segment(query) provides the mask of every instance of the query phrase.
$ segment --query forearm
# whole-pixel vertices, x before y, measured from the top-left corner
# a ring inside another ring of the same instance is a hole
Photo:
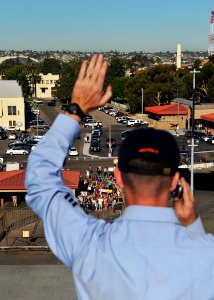
[[[59,115],[54,123],[43,139],[31,153],[29,157],[25,182],[27,190],[26,202],[43,218],[46,213],[46,209],[49,205],[48,201],[52,200],[52,195],[60,189],[66,189],[62,181],[61,171],[63,166],[64,161],[67,155],[69,147],[73,144],[80,131],[79,125],[75,120],[64,115]],[[36,201],[39,196],[40,200]]]

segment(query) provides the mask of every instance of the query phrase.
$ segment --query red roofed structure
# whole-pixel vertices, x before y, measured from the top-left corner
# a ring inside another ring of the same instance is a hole
[[[201,115],[201,119],[209,122],[214,122],[214,113],[209,113],[211,114],[207,114]]]
[[[168,104],[170,105],[156,106],[146,107],[145,110],[146,111],[150,113],[156,114],[159,115],[188,115],[188,110],[184,105],[180,104]]]
[[[151,121],[152,119],[152,125],[156,128],[165,129],[169,129],[176,128],[185,129],[187,125],[185,124],[188,122],[189,116],[190,113],[188,108],[184,105],[180,103],[175,103],[171,104],[158,106],[155,106],[145,107],[145,110],[148,114]]]
[[[0,198],[5,200],[2,202],[11,201],[11,196],[14,195],[18,195],[18,198],[19,202],[24,200],[24,197],[26,193],[26,189],[24,184],[25,178],[25,170],[16,170],[14,171],[0,172]],[[75,191],[78,187],[81,173],[78,171],[63,170],[62,173],[62,177],[65,185],[71,189],[72,189],[75,194]]]

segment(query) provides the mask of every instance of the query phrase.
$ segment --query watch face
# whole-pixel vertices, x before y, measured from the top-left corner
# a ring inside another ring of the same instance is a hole
[[[78,116],[82,119],[83,119],[85,115],[81,109],[78,104],[74,103],[72,103],[68,105],[67,111],[71,114],[77,115]]]

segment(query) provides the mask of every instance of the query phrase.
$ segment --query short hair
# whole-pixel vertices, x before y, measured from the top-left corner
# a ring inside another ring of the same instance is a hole
[[[155,175],[151,176],[152,175],[147,175],[137,174],[129,172],[121,172],[121,174],[124,185],[132,191],[133,195],[136,194],[143,193],[148,194],[155,196],[161,193],[165,190],[170,188],[171,183],[172,179],[172,176]],[[139,167],[140,167],[148,169],[149,167],[153,167],[151,162],[139,160],[138,168]],[[153,163],[156,165],[157,167],[157,163]],[[135,159],[135,163],[137,163],[136,161]]]

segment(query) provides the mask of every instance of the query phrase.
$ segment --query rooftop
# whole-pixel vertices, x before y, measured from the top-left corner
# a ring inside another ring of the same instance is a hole
[[[0,191],[12,190],[21,191],[25,190],[24,179],[25,181],[25,170],[18,170],[14,171],[0,172]],[[78,171],[63,170],[62,173],[63,180],[66,186],[72,189],[77,189],[79,184],[80,172]]]
[[[150,113],[161,115],[177,115],[179,112],[179,115],[186,115],[188,114],[188,110],[181,104],[171,104],[167,105],[157,106],[146,107],[145,110],[146,111]]]
[[[23,96],[22,89],[19,85],[16,80],[0,80],[0,98],[22,98]]]

